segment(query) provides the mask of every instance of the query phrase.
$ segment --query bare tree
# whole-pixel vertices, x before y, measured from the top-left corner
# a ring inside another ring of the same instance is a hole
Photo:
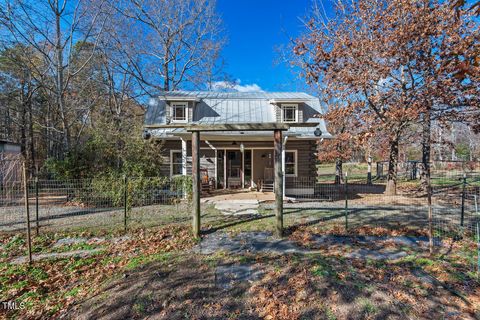
[[[24,44],[34,49],[43,58],[45,70],[41,74],[48,74],[48,78],[38,79],[43,81],[42,86],[52,98],[50,100],[61,120],[61,128],[53,127],[48,129],[60,131],[62,138],[63,152],[70,150],[72,139],[72,127],[80,116],[77,111],[78,106],[71,103],[67,99],[67,94],[70,89],[72,80],[87,66],[93,56],[97,45],[102,33],[102,28],[106,20],[102,7],[103,2],[95,3],[96,7],[92,7],[90,2],[83,0],[72,1],[62,0],[35,1],[22,0],[18,1],[4,1],[0,6],[0,20],[8,32],[12,42]],[[73,64],[74,54],[79,54],[75,47],[75,43],[91,42],[94,48],[82,64]]]
[[[145,0],[110,1],[110,8],[113,15],[113,20],[117,25],[111,38],[117,48],[127,57],[131,73],[145,85],[146,89],[162,90],[166,91],[175,90],[182,86],[197,85],[202,82],[206,85],[218,68],[219,54],[225,40],[222,33],[221,20],[215,10],[215,1],[199,0],[181,0],[167,1]]]

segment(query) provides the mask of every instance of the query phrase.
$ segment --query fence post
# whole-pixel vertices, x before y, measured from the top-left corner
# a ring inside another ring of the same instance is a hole
[[[477,240],[477,278],[480,278],[480,221],[477,220],[476,228]]]
[[[345,196],[345,226],[346,232],[348,229],[348,176],[346,171],[345,174],[345,182],[344,186]]]
[[[39,188],[38,177],[35,177],[35,208],[36,226],[36,236],[40,235],[39,234]]]
[[[26,216],[27,228],[27,239],[28,259],[28,263],[31,264],[32,262],[32,257],[31,236],[31,229],[30,222],[29,201],[28,183],[27,178],[27,171],[26,166],[24,161],[22,169],[23,173],[23,185],[24,189],[25,207]]]
[[[367,160],[368,167],[367,178],[367,184],[370,185],[372,184],[372,158],[370,155]]]
[[[124,230],[126,233],[127,229],[127,213],[128,207],[127,209],[128,197],[127,199],[128,193],[128,182],[127,177],[125,174],[123,179],[124,187],[124,208]]]
[[[428,213],[428,224],[429,232],[428,230],[429,240],[429,250],[430,254],[433,254],[433,248],[434,244],[433,239],[433,218],[432,197],[432,187],[431,182],[430,169],[428,169],[427,174],[427,193]]]
[[[462,191],[461,208],[461,215],[460,226],[463,227],[464,225],[465,202],[466,182],[466,174],[465,172],[463,176]]]

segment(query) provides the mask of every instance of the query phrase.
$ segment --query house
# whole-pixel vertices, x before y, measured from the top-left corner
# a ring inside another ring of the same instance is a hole
[[[191,134],[183,126],[199,124],[206,125],[263,123],[287,123],[291,125],[290,129],[284,132],[283,139],[284,146],[283,161],[286,194],[296,194],[294,181],[300,178],[314,177],[316,173],[316,147],[318,139],[331,137],[322,118],[322,109],[319,99],[302,92],[218,92],[175,91],[161,93],[157,98],[151,99],[145,115],[145,138],[159,139],[163,141],[164,165],[161,170],[161,174],[166,176],[191,175]],[[217,188],[253,188],[265,191],[273,191],[273,133],[269,131],[222,131],[201,133],[200,156],[200,166],[204,181],[208,180]],[[300,123],[311,123],[310,127],[294,127]]]

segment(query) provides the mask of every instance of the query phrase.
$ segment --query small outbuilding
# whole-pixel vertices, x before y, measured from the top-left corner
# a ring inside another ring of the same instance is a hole
[[[8,182],[19,181],[21,180],[21,169],[22,165],[21,158],[21,148],[20,144],[15,143],[5,140],[0,140],[0,185],[3,185]]]

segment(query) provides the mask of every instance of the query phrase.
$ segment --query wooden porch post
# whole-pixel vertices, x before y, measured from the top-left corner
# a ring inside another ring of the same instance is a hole
[[[282,131],[277,129],[278,130],[274,130],[274,181],[275,203],[276,231],[278,236],[281,237],[283,236],[283,187],[282,160]]]
[[[200,185],[200,159],[199,155],[200,147],[200,131],[193,131],[192,134],[192,194],[193,206],[192,215],[193,221],[192,219],[193,234],[195,238],[200,238],[200,194],[201,190]]]

